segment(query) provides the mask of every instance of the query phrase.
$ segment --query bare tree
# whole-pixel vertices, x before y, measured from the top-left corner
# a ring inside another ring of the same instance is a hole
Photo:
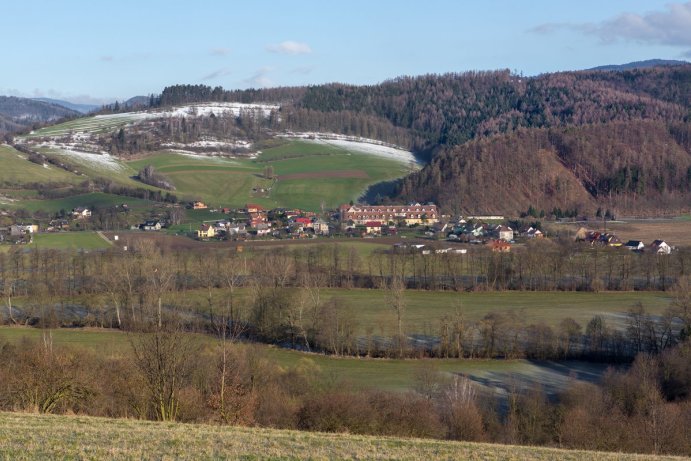
[[[405,285],[403,279],[398,276],[392,276],[388,286],[388,303],[394,311],[396,316],[397,332],[397,336],[395,340],[398,350],[398,356],[403,358],[406,347],[406,338],[404,334],[404,330],[403,319],[405,311]]]
[[[196,353],[196,348],[193,337],[180,331],[176,326],[166,326],[166,328],[155,327],[152,331],[144,332],[131,336],[131,343],[136,365],[146,382],[149,400],[149,409],[151,416],[160,421],[173,421],[177,419],[180,406],[180,392],[186,383],[192,371],[193,360]]]

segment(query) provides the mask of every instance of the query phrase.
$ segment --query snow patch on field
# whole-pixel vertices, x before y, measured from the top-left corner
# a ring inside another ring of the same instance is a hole
[[[60,148],[55,151],[56,153],[79,161],[93,168],[94,167],[100,169],[112,171],[118,171],[124,169],[124,166],[114,157],[108,154],[100,153],[90,153]]]
[[[272,111],[280,110],[280,106],[276,104],[251,104],[232,102],[217,102],[215,103],[199,103],[172,107],[168,109],[112,114],[97,115],[91,118],[100,121],[108,121],[112,120],[129,121],[137,121],[156,118],[209,116],[213,114],[217,116],[226,115],[238,116],[243,113],[259,115],[263,117],[268,117]]]
[[[223,148],[236,149],[247,149],[251,148],[251,142],[246,140],[226,141],[221,141],[214,139],[207,139],[189,143],[176,143],[174,142],[162,144],[162,147],[183,148],[214,148],[219,149]]]
[[[209,116],[213,113],[215,115],[227,115],[238,116],[242,113],[255,114],[264,117],[268,117],[272,111],[278,111],[281,106],[274,104],[251,104],[232,102],[219,102],[215,103],[201,103],[174,107],[169,110],[150,112],[151,116],[158,117],[177,117],[200,116]]]
[[[419,162],[412,153],[397,146],[373,139],[330,133],[318,133],[314,132],[294,133],[290,132],[277,136],[290,139],[299,139],[306,140],[310,142],[325,144],[339,147],[348,150],[390,159],[409,165],[413,165],[417,168],[421,167]]]

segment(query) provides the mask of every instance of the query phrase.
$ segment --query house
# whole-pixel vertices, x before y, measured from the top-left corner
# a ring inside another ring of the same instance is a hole
[[[209,207],[203,202],[199,201],[195,201],[192,205],[192,208],[196,210],[201,209],[206,209]]]
[[[315,234],[324,235],[329,235],[330,230],[327,222],[323,220],[319,219],[313,223],[313,226]]]
[[[436,224],[435,222],[431,228],[432,231],[436,233],[443,233],[447,230],[449,226],[448,223],[437,222]]]
[[[633,251],[642,251],[645,247],[645,246],[641,241],[635,240],[629,240],[624,246],[625,248],[630,250]]]
[[[235,224],[229,224],[227,227],[227,231],[229,235],[233,236],[237,236],[246,235],[247,233],[246,227],[245,223],[237,223]]]
[[[47,232],[53,232],[60,231],[69,230],[70,225],[68,220],[63,219],[56,219],[50,221],[49,225],[46,229]]]
[[[650,245],[649,247],[651,251],[657,254],[670,254],[672,250],[672,249],[665,241],[661,240],[654,240]]]
[[[85,218],[91,217],[92,213],[88,208],[82,207],[77,207],[72,210],[72,216],[77,219],[87,219]]]
[[[255,228],[256,235],[259,236],[263,236],[267,235],[271,232],[271,228],[269,224],[267,223],[259,223]]]
[[[531,238],[529,239],[536,238],[543,238],[544,234],[538,229],[534,228],[531,226],[524,234],[526,238]]]
[[[197,230],[197,237],[200,239],[204,239],[213,238],[216,234],[215,228],[214,227],[207,224],[202,224],[199,230]]]
[[[496,235],[497,239],[502,240],[509,242],[514,239],[514,233],[512,228],[507,226],[502,225],[498,225],[494,230],[494,234]]]
[[[245,205],[245,211],[248,213],[260,213],[265,211],[263,207],[257,204],[253,204],[249,203]]]
[[[376,234],[381,233],[382,223],[378,221],[369,221],[364,224],[366,234]]]
[[[140,224],[139,228],[144,231],[157,231],[161,230],[161,225],[160,221],[156,220],[148,220],[141,224]]]
[[[379,221],[384,223],[393,222],[401,222],[410,225],[426,223],[434,223],[438,221],[438,213],[436,205],[432,204],[422,205],[418,203],[414,203],[406,205],[385,205],[381,206],[359,205],[343,205],[339,207],[340,217],[342,224],[352,223],[363,225],[369,222]]]
[[[488,246],[492,252],[498,252],[505,253],[511,251],[511,244],[504,240],[496,239],[498,240],[493,240],[488,243]]]
[[[19,236],[36,233],[38,232],[38,225],[32,224],[14,224],[10,226],[10,236]]]
[[[262,212],[250,212],[249,215],[248,225],[251,227],[255,228],[260,224],[265,223],[269,220],[268,219],[266,214]]]
[[[310,218],[304,217],[296,217],[295,219],[294,217],[294,222],[299,225],[304,229],[312,228],[314,227]]]

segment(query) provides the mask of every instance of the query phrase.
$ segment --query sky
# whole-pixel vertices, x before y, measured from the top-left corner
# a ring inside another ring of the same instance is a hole
[[[0,5],[0,39],[3,44],[0,65],[0,95],[53,98],[88,103],[102,103],[161,92],[165,86],[177,84],[202,84],[237,89],[333,83],[371,84],[406,75],[504,69],[530,75],[657,58],[691,60],[691,3],[649,0],[352,0],[348,1],[304,0],[281,1],[190,0],[41,0],[23,1],[1,0]]]

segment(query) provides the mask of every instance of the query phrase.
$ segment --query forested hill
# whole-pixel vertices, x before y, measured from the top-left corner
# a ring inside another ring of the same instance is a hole
[[[78,112],[58,105],[47,102],[25,98],[0,96],[0,135],[6,132],[11,132],[32,126],[37,123],[53,122],[63,118],[80,116]]]
[[[402,181],[393,200],[434,201],[450,212],[495,213],[514,215],[532,208],[538,213],[543,210],[548,215],[593,214],[598,207],[614,211],[657,214],[688,208],[691,203],[691,124],[687,122],[667,122],[660,120],[640,120],[636,121],[585,125],[576,127],[522,128],[512,133],[474,140],[442,151],[421,171],[413,174]]]
[[[565,126],[643,119],[649,120],[678,121],[688,118],[691,108],[691,65],[678,66],[618,71],[587,71],[547,74],[534,77],[524,77],[505,71],[477,72],[397,78],[377,85],[360,86],[337,84],[255,90],[231,91],[199,85],[179,85],[164,89],[159,100],[161,106],[204,101],[281,102],[284,119],[303,127],[308,116],[314,124],[321,120],[340,120],[335,114],[356,114],[395,128],[407,130],[411,145],[405,146],[419,151],[441,145],[458,145],[472,139],[525,128]],[[346,127],[333,123],[321,123],[337,130],[348,130],[350,134],[358,134],[358,124],[356,119]]]

